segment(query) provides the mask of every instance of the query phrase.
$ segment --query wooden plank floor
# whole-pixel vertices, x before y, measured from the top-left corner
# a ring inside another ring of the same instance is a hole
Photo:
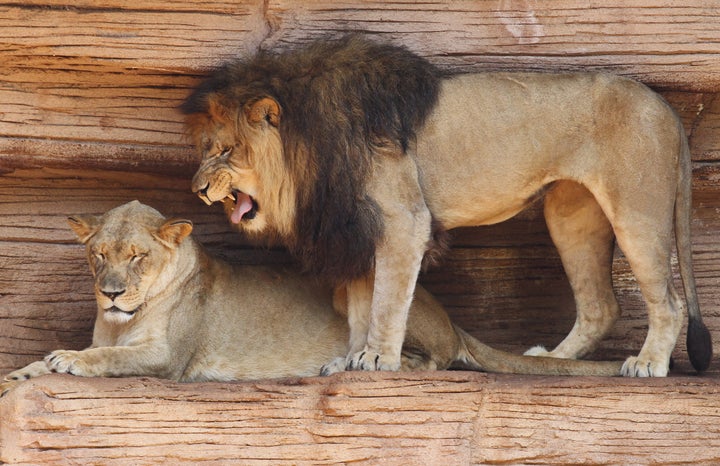
[[[407,374],[345,373],[330,377],[228,384],[212,383],[180,385],[146,378],[91,380],[62,375],[47,376],[27,382],[0,403],[0,417],[16,420],[0,426],[0,460],[14,464],[76,464],[88,461],[106,465],[147,464],[382,464],[394,465],[548,464],[717,464],[720,460],[720,385],[717,377],[676,377],[648,380],[605,378],[523,377],[463,372],[436,372]]]

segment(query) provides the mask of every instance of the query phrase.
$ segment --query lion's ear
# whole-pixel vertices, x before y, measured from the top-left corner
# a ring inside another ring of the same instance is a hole
[[[218,121],[222,122],[223,121],[231,120],[230,109],[221,102],[221,97],[217,94],[213,94],[208,97],[207,114],[210,116],[211,120]]]
[[[67,218],[68,223],[77,236],[80,243],[85,244],[96,233],[99,220],[99,218],[94,216],[71,216]]]
[[[277,101],[270,97],[263,97],[246,108],[246,115],[250,123],[254,125],[264,122],[267,122],[273,126],[278,127],[280,120],[281,110]]]
[[[176,247],[192,232],[193,226],[191,220],[173,219],[165,222],[157,231],[153,236],[166,246],[172,248]]]

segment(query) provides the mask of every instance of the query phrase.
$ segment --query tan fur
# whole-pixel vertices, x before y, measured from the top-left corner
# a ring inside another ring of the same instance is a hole
[[[365,187],[367,196],[380,206],[385,233],[376,246],[372,287],[367,288],[368,275],[347,285],[350,307],[351,343],[346,366],[351,369],[398,369],[406,319],[420,263],[430,240],[431,217],[447,228],[498,223],[519,213],[539,192],[549,188],[545,201],[545,215],[575,294],[578,316],[570,335],[552,351],[533,352],[563,358],[580,358],[593,350],[621,313],[612,290],[610,271],[615,237],[628,259],[647,304],[650,324],[647,338],[638,356],[627,359],[622,374],[630,376],[665,376],[687,307],[673,287],[670,259],[674,224],[686,297],[690,305],[690,327],[704,338],[700,350],[699,370],[706,368],[711,355],[709,334],[701,321],[691,269],[689,227],[690,170],[687,143],[678,117],[659,96],[632,80],[600,74],[485,73],[456,76],[442,80],[438,102],[406,152],[391,144],[378,146]],[[257,219],[241,222],[240,229],[258,233],[282,231],[291,237],[295,213],[287,207],[304,194],[300,177],[288,176],[280,161],[291,159],[292,171],[303,161],[301,144],[295,153],[284,153],[277,121],[251,121],[247,116],[231,120],[234,130],[208,116],[211,125],[188,121],[204,160],[193,181],[193,188],[206,202],[223,201],[230,213],[234,204],[226,198],[234,189],[251,194],[261,206]],[[245,162],[260,150],[271,160]],[[224,147],[234,147],[225,158],[214,155]],[[341,368],[335,360],[327,371]],[[282,121],[281,110],[273,113]]]
[[[54,372],[70,373],[79,376],[152,376],[187,382],[198,381],[216,381],[317,375],[325,362],[347,352],[348,329],[345,319],[332,308],[347,314],[348,295],[331,296],[330,290],[309,277],[278,267],[252,266],[232,266],[206,254],[202,247],[188,236],[192,227],[187,220],[167,220],[153,209],[136,201],[111,210],[102,217],[70,218],[71,225],[86,248],[94,277],[98,309],[92,345],[83,351],[57,350],[46,357],[6,376],[0,390],[2,394],[22,380]],[[403,370],[445,369],[452,365],[471,369],[521,373],[619,375],[620,363],[573,361],[516,356],[492,350],[453,326],[442,308],[425,290],[418,288],[418,296],[410,314],[407,344],[403,353]]]

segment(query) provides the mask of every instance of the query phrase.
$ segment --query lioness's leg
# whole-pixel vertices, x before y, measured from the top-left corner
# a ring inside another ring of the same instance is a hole
[[[336,312],[347,316],[350,332],[347,357],[339,357],[324,365],[321,369],[320,375],[326,376],[345,370],[350,363],[350,356],[360,352],[366,347],[370,318],[374,281],[374,274],[369,275],[352,281],[345,286],[344,293],[337,291],[334,297],[334,305]],[[345,302],[337,302],[340,298]]]
[[[582,185],[568,181],[558,181],[546,196],[544,213],[551,236],[557,248],[574,294],[577,311],[576,323],[568,335],[552,352],[533,351],[528,354],[568,358],[582,357],[592,351],[613,325],[620,313],[620,309],[613,291],[611,271],[614,246],[614,234],[610,223],[592,194]]]
[[[405,333],[407,317],[422,259],[430,241],[431,225],[431,216],[423,198],[418,179],[417,168],[412,158],[406,155],[395,154],[377,158],[372,177],[368,185],[368,192],[379,205],[383,213],[384,236],[376,247],[375,270],[370,317],[366,345],[361,351],[349,354],[348,369],[373,370],[398,370],[400,366],[401,349]]]
[[[153,376],[171,379],[177,379],[181,374],[172,372],[168,369],[174,366],[170,363],[171,351],[167,345],[142,344],[135,346],[127,346],[93,347],[80,351],[68,350],[58,350],[45,357],[45,362],[51,371],[85,377],[116,377],[139,376]],[[179,368],[184,368],[185,364],[178,364]]]

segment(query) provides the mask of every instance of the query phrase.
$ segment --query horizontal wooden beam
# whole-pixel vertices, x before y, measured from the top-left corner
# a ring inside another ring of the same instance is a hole
[[[596,70],[631,76],[665,93],[684,118],[688,131],[693,133],[693,153],[696,160],[717,160],[720,149],[720,17],[701,0],[682,2],[612,0],[592,7],[568,0],[531,2],[483,2],[467,1],[424,4],[410,1],[384,2],[279,0],[205,3],[155,0],[138,7],[121,0],[84,0],[67,9],[65,0],[6,1],[0,9],[0,39],[5,45],[0,52],[0,169],[45,166],[59,168],[74,166],[180,173],[191,172],[195,162],[177,108],[207,68],[232,57],[245,56],[263,47],[285,48],[331,32],[359,31],[406,46],[445,68],[460,71],[503,70]]]
[[[717,377],[675,377],[652,380],[500,376],[466,372],[427,372],[407,374],[375,373],[346,373],[328,377],[228,384],[210,383],[184,385],[152,379],[86,379],[57,375],[27,381],[0,402],[0,462],[38,464],[98,462],[109,465],[169,462],[176,464],[223,462],[247,464],[373,464],[404,465],[439,464],[708,464],[720,462],[720,384]]]

